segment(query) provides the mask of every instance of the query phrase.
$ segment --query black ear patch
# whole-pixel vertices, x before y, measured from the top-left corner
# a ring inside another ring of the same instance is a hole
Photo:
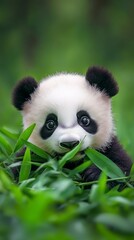
[[[38,86],[37,82],[33,79],[35,78],[29,77],[25,77],[27,78],[22,79],[16,86],[14,89],[13,93],[12,102],[15,107],[19,110],[22,110],[23,108],[24,103],[29,100],[31,99],[31,94],[35,91]]]
[[[93,67],[89,68],[86,74],[86,79],[90,84],[91,85],[97,87],[100,91],[104,91],[109,97],[111,97],[117,94],[119,90],[118,86],[112,75],[106,70],[102,68],[96,67]]]

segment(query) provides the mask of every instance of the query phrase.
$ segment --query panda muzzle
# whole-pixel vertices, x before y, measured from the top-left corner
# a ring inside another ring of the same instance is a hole
[[[60,146],[68,149],[72,149],[79,144],[79,141],[65,141],[67,142],[62,142],[61,141]]]

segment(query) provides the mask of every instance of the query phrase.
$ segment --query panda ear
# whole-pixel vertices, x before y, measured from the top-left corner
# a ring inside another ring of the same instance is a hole
[[[27,78],[22,79],[16,86],[13,91],[12,100],[13,105],[19,110],[23,110],[23,107],[24,103],[30,100],[31,100],[31,94],[37,89],[38,85],[34,78],[30,77],[25,77]]]
[[[91,84],[89,85],[94,86],[101,91],[103,91],[110,97],[112,97],[118,93],[119,89],[117,84],[112,75],[106,70],[102,68],[96,67],[93,67],[89,68],[86,74],[86,80]]]

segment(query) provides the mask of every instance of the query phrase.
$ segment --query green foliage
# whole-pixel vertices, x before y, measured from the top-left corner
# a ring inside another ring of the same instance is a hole
[[[31,149],[27,148],[24,155],[23,160],[21,164],[21,166],[19,176],[19,182],[24,181],[24,180],[28,179],[29,175],[30,175],[31,167],[31,157],[30,150]]]
[[[66,240],[83,240],[110,239],[122,239],[124,240],[133,239],[134,235],[134,189],[132,185],[134,177],[134,164],[129,177],[125,177],[119,168],[112,162],[104,156],[95,151],[90,149],[86,150],[87,158],[86,156],[85,161],[73,170],[68,170],[65,166],[66,162],[75,161],[75,156],[79,150],[80,144],[58,161],[47,154],[41,149],[28,142],[28,138],[33,130],[35,125],[32,125],[22,133],[19,136],[11,130],[4,128],[0,128],[0,206],[0,239],[19,240],[26,240],[30,239],[37,240],[56,240],[59,238]],[[80,174],[85,168],[90,166],[94,162],[102,171],[99,180],[94,182],[83,183]],[[15,166],[16,152],[25,145],[27,147],[21,163],[18,181],[15,181],[12,172],[12,170]],[[107,182],[116,179],[126,183],[126,188],[119,191],[119,185],[110,190],[107,186]],[[36,166],[36,170],[32,171],[32,166]],[[35,159],[31,153],[35,153]]]
[[[105,156],[98,152],[93,149],[87,149],[86,152],[86,154],[98,168],[100,168],[108,177],[112,178],[125,177],[123,173],[119,167],[113,162],[110,160]]]
[[[24,129],[24,133],[23,131],[22,133],[19,137],[13,151],[14,153],[18,151],[20,149],[21,149],[24,144],[24,141],[28,141],[27,140],[30,136],[32,132],[35,127],[35,124],[32,125],[25,130]]]

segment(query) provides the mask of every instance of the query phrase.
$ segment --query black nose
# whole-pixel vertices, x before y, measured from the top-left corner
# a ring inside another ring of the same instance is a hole
[[[72,141],[68,142],[61,142],[60,145],[65,148],[71,149],[78,145],[79,143],[79,141]]]

